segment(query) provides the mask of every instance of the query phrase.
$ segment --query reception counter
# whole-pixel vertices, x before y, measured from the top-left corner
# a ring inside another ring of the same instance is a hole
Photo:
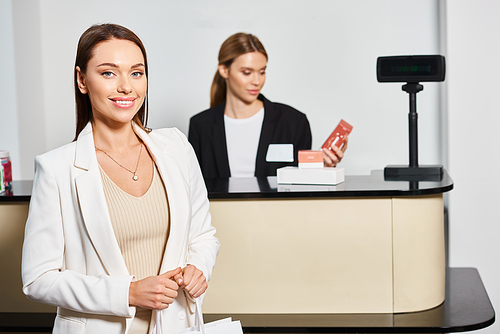
[[[443,194],[453,188],[453,182],[446,172],[438,181],[384,181],[383,171],[374,171],[370,175],[346,177],[344,182],[336,186],[311,186],[277,185],[275,177],[207,180],[212,219],[222,246],[204,304],[204,312],[213,314],[334,313],[395,313],[420,311],[439,306],[445,299],[445,258],[443,206]],[[14,195],[0,197],[1,252],[0,265],[9,270],[2,270],[2,282],[9,282],[2,293],[5,302],[0,304],[0,312],[43,312],[53,308],[29,302],[20,290],[20,264],[23,233],[31,190],[31,182],[14,182]]]
[[[365,176],[346,176],[344,183],[334,186],[278,185],[275,177],[207,180],[213,225],[217,228],[217,235],[221,242],[221,249],[204,304],[204,313],[256,314],[389,313],[416,312],[436,307],[445,300],[445,251],[443,194],[453,188],[453,182],[446,172],[442,178],[432,181],[385,181],[381,170]]]
[[[487,327],[495,321],[495,314],[477,271],[471,268],[445,268],[443,194],[454,187],[451,178],[445,173],[441,179],[432,181],[384,181],[382,170],[363,176],[346,176],[345,182],[336,186],[304,186],[276,185],[276,178],[222,179],[207,180],[213,224],[221,241],[221,248],[203,307],[206,322],[229,316],[241,320],[244,332],[275,333],[291,333],[404,332],[411,333],[462,332]],[[0,264],[4,269],[0,274],[0,332],[51,332],[55,308],[28,301],[21,291],[20,264],[24,225],[28,211],[32,181],[18,181],[13,184],[14,193],[10,196],[0,196],[0,247]]]
[[[28,215],[29,201],[31,197],[32,185],[32,181],[13,181],[13,193],[8,195],[0,195],[0,266],[2,269],[0,272],[0,312],[55,312],[55,307],[29,301],[22,292],[21,269],[21,260],[22,246],[24,238],[24,227]]]

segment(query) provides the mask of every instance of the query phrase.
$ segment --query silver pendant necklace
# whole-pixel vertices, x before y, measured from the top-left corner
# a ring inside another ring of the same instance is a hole
[[[143,146],[142,142],[141,145],[139,155],[136,166],[134,171],[132,171],[121,164],[114,159],[113,157],[103,150],[95,146],[95,149],[102,152],[106,155],[117,164],[124,169],[133,174],[132,179],[132,180],[137,181],[138,181],[139,177],[136,173],[138,168],[142,151]]]

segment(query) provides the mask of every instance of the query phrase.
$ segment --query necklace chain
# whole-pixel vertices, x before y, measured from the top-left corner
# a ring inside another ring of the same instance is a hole
[[[118,162],[113,157],[103,150],[95,146],[95,149],[102,152],[106,155],[118,165],[129,172],[133,174],[132,179],[132,180],[137,181],[138,181],[139,177],[136,173],[138,168],[142,151],[143,145],[141,142],[140,150],[136,166],[134,171],[132,171]]]

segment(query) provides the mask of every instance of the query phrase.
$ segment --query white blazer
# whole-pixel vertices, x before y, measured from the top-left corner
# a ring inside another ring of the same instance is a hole
[[[26,224],[22,263],[23,292],[32,300],[58,307],[53,333],[121,334],[127,333],[135,314],[135,307],[129,307],[128,295],[130,282],[134,279],[128,272],[112,228],[95,151],[91,124],[89,123],[79,135],[76,141],[35,158],[35,175],[28,219]],[[195,155],[185,136],[178,129],[163,129],[146,133],[134,124],[136,131],[152,154],[165,185],[169,201],[171,228],[160,272],[164,272],[193,263],[209,281],[219,248],[219,242],[215,235],[215,229],[211,224],[207,194],[201,172]],[[180,290],[178,297],[168,308],[162,311],[163,334],[194,325],[194,302]],[[156,317],[153,311],[152,328]]]

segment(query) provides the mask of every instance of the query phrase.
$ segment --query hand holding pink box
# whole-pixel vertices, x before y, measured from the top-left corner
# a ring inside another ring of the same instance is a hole
[[[346,137],[349,135],[353,128],[354,127],[342,119],[341,120],[335,129],[328,138],[322,146],[322,148],[331,149],[329,148],[333,145],[337,147],[337,148],[341,148],[344,142]]]

